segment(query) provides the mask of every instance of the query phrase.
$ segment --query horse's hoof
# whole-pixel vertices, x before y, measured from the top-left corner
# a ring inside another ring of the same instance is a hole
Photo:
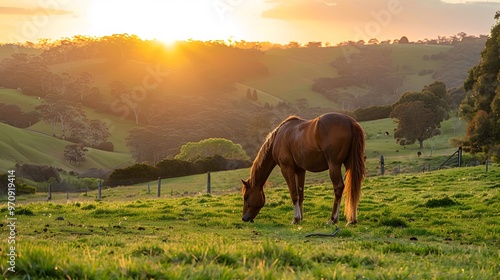
[[[301,220],[300,219],[296,219],[294,218],[291,223],[292,224],[300,224],[301,222]]]
[[[351,225],[355,225],[359,222],[356,220],[349,222],[345,225],[347,226]]]
[[[337,224],[338,221],[334,220],[330,220],[326,223],[329,225],[333,225]]]

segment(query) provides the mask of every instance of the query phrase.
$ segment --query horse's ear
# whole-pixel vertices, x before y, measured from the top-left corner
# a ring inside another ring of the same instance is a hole
[[[245,188],[246,188],[250,187],[249,183],[247,183],[249,182],[242,179],[239,180],[243,183],[243,184]]]

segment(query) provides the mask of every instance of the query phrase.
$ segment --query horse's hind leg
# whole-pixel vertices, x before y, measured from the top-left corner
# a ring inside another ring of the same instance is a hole
[[[306,172],[304,171],[299,171],[301,172],[297,172],[296,177],[297,186],[299,198],[299,203],[300,213],[301,221],[303,218],[303,207],[304,195],[305,175]]]
[[[335,198],[334,197],[334,202],[332,212],[330,219],[327,223],[332,223],[334,224],[338,222],[339,218],[340,209],[340,205],[344,188],[344,183],[342,177],[341,169],[341,165],[335,164],[330,164],[329,167],[329,173],[333,186]]]

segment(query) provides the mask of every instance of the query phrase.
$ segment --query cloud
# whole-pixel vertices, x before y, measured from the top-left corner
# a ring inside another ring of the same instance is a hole
[[[500,2],[475,2],[449,3],[438,0],[269,0],[265,2],[272,7],[262,12],[262,18],[277,19],[291,23],[298,27],[306,25],[310,27],[314,24],[319,29],[323,29],[327,26],[332,29],[351,35],[363,33],[368,37],[394,37],[409,34],[420,38],[441,35],[451,35],[463,31],[470,34],[487,34],[494,23],[495,12],[500,9]]]
[[[49,8],[44,8],[40,7],[34,8],[9,7],[7,7],[9,6],[0,6],[0,15],[33,15],[37,14],[56,15],[62,15],[73,14],[73,13],[69,11]]]

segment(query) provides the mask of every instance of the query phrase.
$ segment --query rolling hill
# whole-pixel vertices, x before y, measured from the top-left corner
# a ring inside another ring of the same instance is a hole
[[[21,129],[0,123],[0,170],[7,170],[13,168],[16,163],[24,163],[42,165],[48,165],[61,168],[68,170],[74,170],[80,172],[93,168],[108,169],[122,167],[133,163],[132,157],[128,153],[108,152],[89,148],[89,150],[86,154],[86,161],[79,166],[73,166],[68,164],[64,159],[63,155],[64,147],[71,143],[44,134],[39,132],[26,129]]]
[[[243,82],[242,90],[246,90],[245,86],[269,93],[278,100],[294,103],[297,99],[304,98],[308,100],[310,107],[329,107],[335,109],[339,109],[340,104],[329,100],[319,93],[312,90],[311,86],[315,79],[323,77],[334,77],[338,76],[337,70],[329,64],[342,55],[348,55],[358,51],[352,47],[329,47],[327,48],[311,48],[279,49],[266,51],[261,61],[269,68],[269,76],[251,79]],[[425,60],[424,56],[430,56],[448,51],[453,48],[449,46],[429,45],[388,45],[386,46],[368,46],[374,48],[381,47],[390,48],[393,64],[406,76],[403,84],[399,90],[401,94],[407,91],[420,91],[424,85],[431,84],[434,80],[431,75],[418,75],[421,70],[430,70],[434,71],[444,66],[442,60]],[[348,87],[345,92],[357,95],[361,89],[357,87]]]
[[[258,58],[268,69],[268,75],[249,78],[234,85],[234,91],[220,92],[218,97],[242,103],[250,101],[245,97],[248,90],[257,90],[258,100],[252,103],[259,106],[267,104],[276,105],[281,102],[288,102],[294,104],[301,99],[306,100],[309,107],[320,107],[326,110],[337,111],[343,108],[341,104],[327,98],[320,93],[313,91],[311,86],[315,79],[323,77],[338,77],[338,70],[330,65],[335,59],[357,52],[357,47],[342,47],[275,49],[266,51]],[[24,130],[1,125],[0,144],[2,148],[0,153],[0,167],[4,169],[11,167],[17,162],[53,165],[71,170],[84,170],[92,167],[107,169],[128,164],[133,161],[125,144],[128,131],[137,125],[132,120],[109,114],[99,113],[92,109],[85,108],[88,118],[103,120],[110,125],[111,135],[109,140],[115,145],[115,152],[111,153],[94,150],[89,151],[87,160],[81,167],[69,166],[63,159],[62,152],[67,142],[48,136],[52,134],[53,128],[47,124],[40,122]],[[423,86],[434,81],[432,74],[446,66],[444,59],[424,59],[432,56],[448,52],[454,48],[450,46],[412,44],[408,45],[388,45],[364,46],[370,48],[389,48],[394,67],[404,74],[405,79],[399,91],[420,91]],[[111,82],[118,79],[133,85],[141,85],[145,76],[155,70],[156,65],[133,60],[121,62],[118,66],[103,59],[93,59],[54,64],[48,67],[55,73],[68,73],[76,75],[83,72],[89,72],[93,77],[94,83],[102,92],[107,93]],[[385,137],[384,132],[393,132],[395,125],[390,119],[362,123],[368,135],[367,156],[375,158],[382,154],[396,157],[416,154],[417,147],[402,147],[396,144],[392,137]],[[455,118],[443,123],[444,132],[439,136],[425,142],[428,152],[441,150],[447,154],[451,149],[448,143],[448,138],[463,135],[466,126]],[[24,111],[30,111],[42,101],[37,97],[24,95],[13,89],[0,89],[0,103],[16,104]],[[352,86],[341,90],[355,95],[368,89]],[[12,55],[12,50],[4,46],[0,48],[0,59]],[[421,74],[422,70],[426,70],[429,74]]]

